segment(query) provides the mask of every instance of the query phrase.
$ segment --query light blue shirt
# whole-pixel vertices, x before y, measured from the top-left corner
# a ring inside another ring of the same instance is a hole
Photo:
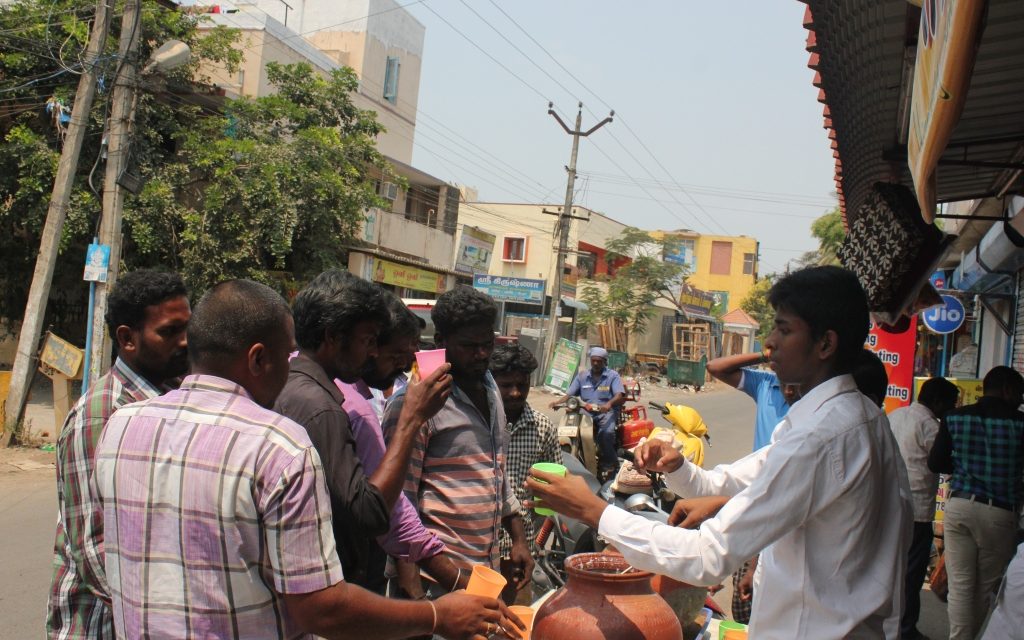
[[[738,388],[756,401],[755,433],[753,450],[757,451],[770,443],[772,434],[775,428],[788,412],[789,407],[782,392],[777,376],[773,373],[744,367],[742,379]]]
[[[577,375],[567,391],[567,395],[572,396],[578,395],[583,402],[603,404],[608,402],[619,393],[625,393],[624,387],[619,374],[615,371],[606,367],[596,379],[589,368]]]

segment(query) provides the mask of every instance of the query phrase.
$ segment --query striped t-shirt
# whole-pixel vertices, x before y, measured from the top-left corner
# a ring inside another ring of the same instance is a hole
[[[505,472],[506,420],[500,394],[489,372],[485,379],[490,416],[483,416],[466,393],[456,385],[443,408],[421,428],[415,439],[405,486],[406,495],[417,508],[424,523],[448,548],[452,561],[461,568],[468,568],[475,564],[485,564],[497,569],[499,562],[499,535],[502,518],[519,512],[520,507]],[[386,437],[390,440],[404,404],[405,394],[401,393],[392,397],[385,411],[383,425]]]

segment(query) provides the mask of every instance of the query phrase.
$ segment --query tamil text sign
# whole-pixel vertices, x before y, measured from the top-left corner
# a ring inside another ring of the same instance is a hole
[[[715,304],[715,298],[713,294],[685,284],[681,287],[680,299],[680,304],[685,312],[689,314],[709,315],[712,308]]]
[[[440,293],[444,291],[446,286],[446,275],[440,274],[410,266],[399,264],[376,258],[373,271],[373,277],[374,281],[414,290],[435,293]]]
[[[563,394],[567,391],[578,370],[583,351],[582,345],[563,338],[558,341],[545,378],[545,385]]]
[[[543,305],[544,301],[546,280],[540,279],[533,279],[476,274],[473,280],[474,288],[489,295],[497,301],[504,302]]]

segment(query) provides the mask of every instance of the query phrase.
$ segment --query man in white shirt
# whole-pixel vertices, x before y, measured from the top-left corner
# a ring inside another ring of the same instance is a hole
[[[748,558],[761,552],[759,585],[751,620],[751,638],[815,639],[896,637],[911,527],[910,494],[906,472],[885,416],[874,403],[858,391],[849,370],[863,347],[869,323],[866,298],[854,274],[838,267],[817,267],[795,272],[776,282],[768,296],[776,312],[775,326],[765,345],[771,351],[771,366],[784,384],[799,384],[803,394],[776,429],[770,445],[734,463],[706,471],[687,462],[672,446],[660,441],[648,441],[639,450],[636,463],[649,471],[664,472],[668,487],[682,496],[727,495],[733,498],[697,530],[686,530],[651,521],[608,505],[588,491],[581,478],[532,472],[527,487],[549,507],[594,526],[636,567],[699,585],[716,585]]]
[[[916,402],[894,411],[888,416],[891,427],[907,469],[911,492],[914,521],[912,539],[907,558],[904,607],[900,627],[902,640],[913,640],[925,637],[916,628],[920,610],[920,593],[928,566],[932,544],[936,494],[938,486],[938,475],[928,469],[928,455],[939,429],[939,420],[957,404],[959,388],[945,378],[935,377],[923,382]]]

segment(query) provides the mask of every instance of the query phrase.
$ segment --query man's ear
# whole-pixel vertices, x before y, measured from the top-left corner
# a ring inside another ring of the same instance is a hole
[[[832,329],[826,331],[820,339],[818,348],[819,352],[819,358],[822,360],[827,360],[831,358],[837,353],[838,347],[838,334]]]
[[[119,325],[115,331],[114,338],[118,348],[118,352],[126,352],[130,353],[134,351],[138,348],[133,330],[128,325]]]
[[[262,343],[254,343],[247,352],[247,368],[251,376],[256,377],[261,377],[267,365],[268,352],[266,346]]]

